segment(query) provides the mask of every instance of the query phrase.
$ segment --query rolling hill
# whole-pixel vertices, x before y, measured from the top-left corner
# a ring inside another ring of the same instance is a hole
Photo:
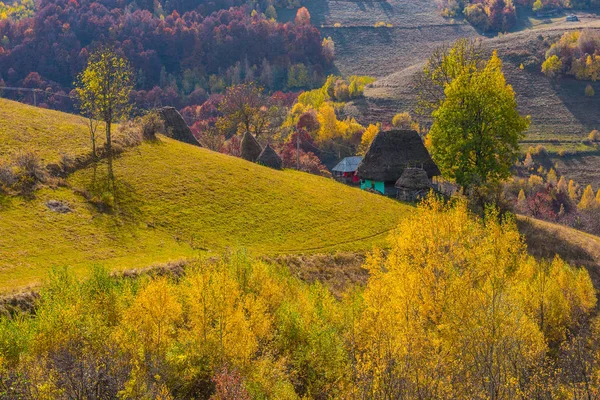
[[[414,85],[414,74],[418,72],[433,49],[444,43],[451,43],[462,37],[481,40],[483,49],[489,53],[496,48],[504,63],[504,69],[508,82],[513,85],[521,113],[532,117],[532,124],[522,145],[524,150],[531,146],[544,145],[553,155],[553,161],[559,164],[559,172],[585,185],[600,186],[600,149],[581,143],[591,130],[600,128],[597,111],[600,107],[600,96],[586,97],[584,91],[588,82],[571,79],[552,80],[541,73],[541,64],[549,45],[567,30],[578,29],[600,29],[600,20],[595,14],[577,13],[581,22],[567,23],[562,15],[551,19],[540,19],[521,11],[517,31],[494,37],[482,34],[462,19],[443,18],[434,0],[403,1],[399,0],[366,1],[307,0],[304,3],[310,12],[314,24],[320,28],[324,36],[329,36],[335,41],[336,55],[335,65],[342,75],[365,74],[375,76],[377,81],[365,90],[365,98],[347,104],[345,111],[362,123],[389,122],[395,113],[415,110],[418,90]],[[374,28],[376,22],[385,22],[392,27]],[[596,92],[600,93],[600,82],[591,82]],[[557,157],[559,153],[576,154],[575,156]]]
[[[165,137],[128,150],[114,161],[111,169],[106,161],[75,172],[55,188],[46,187],[38,190],[32,200],[11,196],[0,196],[0,291],[38,283],[52,266],[70,266],[81,276],[95,263],[116,270],[137,268],[199,255],[221,254],[229,248],[244,248],[254,255],[267,255],[366,250],[385,243],[386,234],[412,207],[340,184],[332,180],[291,170],[277,171],[239,159],[175,141]],[[11,140],[11,151],[35,150],[51,161],[63,152],[79,152],[86,140],[85,120],[71,115],[41,110],[3,100],[1,105],[11,107],[11,112],[0,112],[2,139]],[[72,212],[60,213],[51,210],[46,203],[52,200],[66,204]],[[23,131],[36,133],[34,141],[20,139]],[[7,155],[7,147],[0,149],[0,160]],[[68,134],[62,129],[71,129]]]

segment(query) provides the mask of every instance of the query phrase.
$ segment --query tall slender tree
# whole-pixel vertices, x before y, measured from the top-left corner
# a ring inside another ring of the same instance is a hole
[[[129,99],[129,95],[135,84],[134,76],[129,61],[110,48],[102,48],[91,54],[86,69],[79,75],[75,84],[81,108],[89,118],[103,121],[106,125],[106,144],[108,152],[112,151],[111,125],[115,122],[127,117],[131,111],[131,105]],[[93,144],[95,152],[95,140],[92,139]]]

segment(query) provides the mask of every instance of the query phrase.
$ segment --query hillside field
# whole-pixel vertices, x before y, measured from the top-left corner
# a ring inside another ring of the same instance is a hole
[[[286,253],[334,252],[340,250],[367,250],[376,245],[384,245],[387,233],[411,207],[340,184],[332,180],[290,170],[277,171],[236,158],[160,137],[158,141],[130,149],[112,163],[113,180],[106,160],[67,177],[66,185],[38,190],[33,200],[9,196],[0,197],[0,291],[38,283],[49,267],[67,265],[83,276],[90,265],[99,264],[117,270],[137,268],[199,255],[220,254],[228,248],[244,248],[254,255],[274,255]],[[62,152],[84,152],[87,132],[82,118],[3,101],[12,111],[0,113],[2,140],[12,143],[11,149],[31,150],[52,161]],[[50,210],[46,204],[50,199],[67,203],[72,212],[62,214]],[[98,200],[115,206],[111,209],[98,209]],[[30,132],[30,140],[21,140],[23,132]]]

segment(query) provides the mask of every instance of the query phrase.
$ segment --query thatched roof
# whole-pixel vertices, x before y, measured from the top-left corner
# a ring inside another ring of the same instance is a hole
[[[197,139],[194,136],[181,115],[174,107],[164,107],[157,110],[164,123],[167,137],[168,136],[179,141],[194,145],[201,146]]]
[[[268,143],[259,156],[256,162],[265,166],[270,167],[276,169],[282,169],[282,160],[280,157]]]
[[[353,156],[351,157],[347,157],[340,161],[331,171],[338,172],[354,172],[357,168],[363,158],[360,156]]]
[[[262,148],[258,142],[253,135],[248,132],[246,132],[243,137],[240,145],[241,149],[241,158],[242,158],[248,161],[255,162],[258,158],[262,152]]]
[[[430,181],[426,171],[420,168],[405,168],[405,169],[400,178],[396,182],[395,187],[401,189],[416,190],[420,190],[427,189],[431,187]]]
[[[378,181],[395,182],[402,174],[405,168],[418,166],[423,168],[426,171],[429,178],[440,175],[440,171],[431,158],[420,137],[416,131],[408,130],[392,130],[380,132],[375,138],[371,144],[363,160],[358,167],[357,173],[360,178]]]

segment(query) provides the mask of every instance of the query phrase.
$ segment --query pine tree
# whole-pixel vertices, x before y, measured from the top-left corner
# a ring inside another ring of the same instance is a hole
[[[587,210],[593,208],[595,208],[597,202],[591,185],[588,185],[585,190],[580,202],[579,201],[578,208],[581,210]]]
[[[578,193],[578,188],[574,181],[572,180],[570,180],[568,186],[568,194],[570,198],[573,202],[577,202],[578,198],[579,198]]]
[[[568,193],[568,185],[564,176],[561,176],[560,180],[559,180],[557,185],[558,191],[564,193]]]
[[[558,184],[557,183],[557,176],[555,170],[552,168],[551,168],[547,175],[546,179],[547,183],[554,185]]]

